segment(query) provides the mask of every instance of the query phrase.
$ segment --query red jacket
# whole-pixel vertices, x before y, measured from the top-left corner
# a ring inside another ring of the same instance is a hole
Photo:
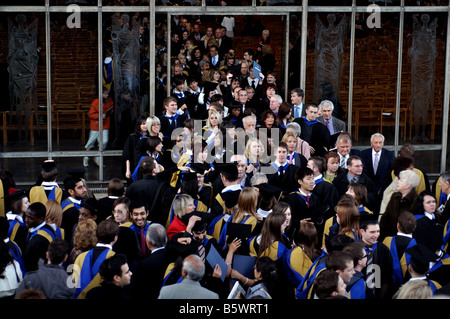
[[[90,110],[89,111],[88,116],[90,120],[90,130],[97,131],[99,130],[99,100],[95,99],[91,104]],[[113,108],[114,104],[114,103],[112,99],[108,99],[108,101],[104,102],[103,105],[103,114],[107,111]],[[110,116],[108,116],[103,122],[103,129],[110,129]]]
[[[174,235],[177,233],[185,231],[187,227],[177,216],[175,216],[168,228],[167,233],[167,234],[169,241],[172,237]]]

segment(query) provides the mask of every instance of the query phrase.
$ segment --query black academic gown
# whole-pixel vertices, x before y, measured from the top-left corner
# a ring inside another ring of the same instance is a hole
[[[314,189],[311,191],[314,193],[318,196],[322,203],[328,205],[329,209],[334,210],[334,208],[337,204],[339,200],[339,198],[337,190],[333,184],[329,182],[322,179],[321,181],[316,182]]]
[[[279,172],[279,167],[274,167],[277,165],[273,163],[273,167],[275,172],[271,174],[266,174],[268,179],[268,183],[281,189],[286,193],[294,192],[299,186],[295,176],[296,172],[299,167],[293,164],[288,164],[284,169],[283,173]]]
[[[330,135],[329,131],[326,126],[318,121],[309,122],[304,118],[297,118],[293,121],[298,123],[301,127],[301,133],[300,138],[304,140],[310,144],[315,150],[314,156],[323,156],[328,150],[330,142]]]
[[[296,191],[291,193],[281,201],[288,203],[291,208],[291,220],[292,220],[290,228],[295,229],[291,232],[296,236],[297,236],[300,225],[300,220],[307,218],[311,218],[315,225],[318,231],[318,238],[322,237],[323,230],[326,214],[328,207],[321,202],[319,198],[316,194],[312,193],[309,199],[309,202]]]
[[[36,234],[27,242],[25,251],[23,255],[23,259],[26,270],[28,272],[35,270],[38,270],[38,263],[40,259],[46,260],[46,253],[48,249],[48,245],[50,244],[49,240],[45,237],[40,235],[41,234]],[[46,229],[54,236],[51,237],[55,238],[56,235],[52,227],[46,224],[40,228],[41,230]]]
[[[156,176],[151,175],[147,175],[141,179],[136,181],[131,185],[127,188],[125,196],[129,198],[132,201],[139,200],[145,200],[150,208],[153,203],[158,187],[158,181]]]

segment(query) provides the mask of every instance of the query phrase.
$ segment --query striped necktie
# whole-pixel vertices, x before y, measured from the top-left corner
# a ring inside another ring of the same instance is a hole
[[[373,167],[374,165],[373,170],[374,168],[374,174],[376,174],[379,162],[379,154],[377,153],[375,153],[375,157]]]
[[[367,258],[366,278],[366,284],[367,288],[372,289],[376,288],[375,287],[375,275],[373,267],[373,249],[369,247],[366,247],[366,251],[368,255]]]

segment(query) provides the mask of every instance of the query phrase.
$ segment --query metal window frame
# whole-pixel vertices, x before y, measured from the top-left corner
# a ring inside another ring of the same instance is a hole
[[[349,76],[348,127],[351,131],[354,60],[355,28],[355,16],[356,12],[366,13],[367,6],[356,6],[356,0],[353,0],[352,6],[309,6],[308,0],[303,0],[301,5],[287,6],[256,6],[256,0],[252,0],[251,6],[206,6],[206,0],[202,0],[201,6],[156,6],[154,1],[150,1],[148,6],[102,6],[102,0],[98,0],[98,4],[94,6],[80,6],[80,13],[98,13],[98,83],[101,83],[102,43],[102,13],[125,12],[134,12],[149,13],[150,33],[149,41],[150,57],[156,56],[155,42],[155,14],[167,14],[168,22],[174,14],[201,15],[224,15],[228,14],[241,15],[278,15],[286,17],[286,30],[288,36],[290,24],[290,14],[301,14],[302,19],[301,24],[300,86],[305,88],[306,80],[306,66],[307,22],[309,13],[339,12],[340,13],[351,13],[351,34]],[[399,13],[400,18],[399,29],[396,102],[395,140],[394,145],[385,145],[389,149],[394,150],[397,154],[400,148],[399,141],[399,113],[400,107],[404,17],[404,13],[447,13],[447,37],[446,42],[442,129],[442,135],[441,144],[424,144],[414,145],[415,150],[420,151],[441,150],[440,173],[446,170],[446,162],[448,131],[448,119],[450,87],[450,5],[425,7],[404,5],[404,0],[401,0],[401,4],[397,6],[379,6],[380,12]],[[103,156],[120,156],[122,151],[101,150],[95,151],[53,151],[52,146],[51,108],[47,108],[48,138],[47,152],[5,152],[0,154],[0,158],[26,158],[30,157],[47,158],[94,156],[100,156],[99,180],[103,182]],[[45,13],[46,52],[50,52],[51,45],[50,30],[50,13],[66,13],[67,6],[50,6],[50,0],[45,0],[45,5],[37,6],[0,6],[0,12],[15,13]],[[150,94],[149,98],[150,114],[154,114],[155,94],[155,68],[151,67],[149,76]],[[51,105],[51,83],[50,54],[46,54],[46,61],[47,105]],[[285,97],[287,94],[287,87],[289,60],[289,44],[287,35],[286,40],[284,69],[285,75]],[[100,111],[103,107],[102,101],[99,102]],[[101,95],[101,85],[99,85],[99,95]],[[171,69],[169,65],[168,72],[169,77]],[[170,37],[170,22],[168,28]],[[102,120],[99,128],[103,127]],[[170,51],[170,40],[168,44]]]

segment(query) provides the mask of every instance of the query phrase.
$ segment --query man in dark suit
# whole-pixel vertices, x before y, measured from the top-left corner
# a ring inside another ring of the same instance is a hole
[[[336,141],[335,147],[336,148],[332,150],[337,153],[340,157],[339,162],[339,167],[338,174],[344,172],[347,168],[347,161],[349,157],[355,155],[360,157],[360,151],[355,149],[352,149],[352,141],[350,136],[348,132],[342,132],[338,137]]]
[[[169,262],[167,252],[165,247],[168,240],[165,228],[161,224],[153,223],[149,227],[146,234],[146,242],[147,246],[150,251],[150,255],[139,262],[134,275],[135,275],[134,281],[136,285],[135,288],[135,297],[139,299],[154,300],[158,298],[159,292],[162,285],[165,271]]]
[[[224,57],[225,55],[233,45],[232,40],[230,37],[226,36],[226,28],[222,27],[218,27],[215,29],[214,36],[215,38],[218,43],[219,55],[220,57]]]
[[[438,211],[442,212],[441,214],[440,221],[442,225],[445,225],[450,218],[450,204],[448,200],[450,196],[450,171],[445,171],[447,172],[442,173],[439,178],[439,186],[442,192],[442,193],[446,195],[446,199],[445,203],[441,205],[438,209]]]
[[[306,116],[306,108],[303,102],[304,95],[304,91],[302,89],[298,88],[294,88],[291,92],[290,94],[292,106],[292,117],[297,118],[303,117]]]
[[[359,183],[365,185],[367,189],[368,195],[368,202],[367,204],[368,208],[372,210],[375,204],[376,199],[375,192],[375,188],[374,184],[371,180],[363,171],[363,165],[360,157],[356,156],[350,156],[347,161],[347,170],[340,174],[333,180],[333,184],[336,188],[338,192],[339,198],[347,192],[350,183]]]
[[[219,49],[217,45],[211,45],[209,49],[209,59],[212,65],[213,66],[218,68],[219,66],[219,64],[223,56],[219,54]]]
[[[322,100],[319,105],[319,111],[322,115],[318,117],[318,121],[324,124],[330,132],[330,136],[337,134],[346,130],[345,122],[332,115],[334,109],[334,105],[331,101],[327,100]],[[329,141],[332,143],[333,145],[333,141]]]
[[[395,153],[384,148],[383,149],[385,137],[380,133],[376,133],[371,136],[370,140],[371,148],[366,149],[361,152],[361,159],[363,163],[364,167],[364,171],[370,179],[374,182],[377,193],[381,188],[386,174],[390,174],[393,168],[393,162],[395,158]]]

